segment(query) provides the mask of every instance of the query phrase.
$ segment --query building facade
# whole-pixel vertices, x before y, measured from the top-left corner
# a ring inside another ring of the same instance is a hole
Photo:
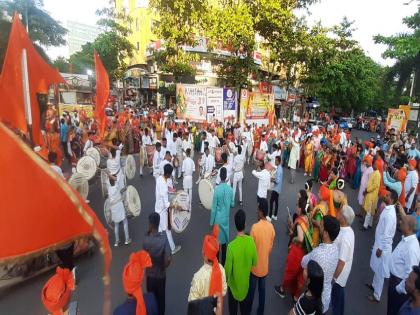
[[[69,52],[69,56],[81,50],[83,45],[89,42],[93,42],[101,32],[100,28],[96,26],[89,25],[73,21],[67,21],[68,36],[67,40]]]

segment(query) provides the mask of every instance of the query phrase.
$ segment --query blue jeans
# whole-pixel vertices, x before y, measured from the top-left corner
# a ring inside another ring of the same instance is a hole
[[[335,315],[343,315],[344,313],[344,305],[345,301],[344,292],[344,287],[341,287],[339,284],[335,283],[334,284],[332,288],[331,298],[332,310],[332,314]]]
[[[258,301],[259,301],[257,312],[258,315],[263,315],[264,313],[265,299],[266,279],[266,275],[265,277],[258,277],[254,275],[251,273],[250,277],[249,300],[249,310],[252,310],[252,306],[254,297],[255,290],[257,286],[257,282],[258,284],[258,293],[259,297]]]

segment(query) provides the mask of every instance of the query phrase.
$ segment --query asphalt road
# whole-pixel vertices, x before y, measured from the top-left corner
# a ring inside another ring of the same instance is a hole
[[[201,252],[203,236],[209,232],[209,211],[199,205],[197,187],[194,186],[193,197],[192,218],[188,228],[181,234],[174,234],[175,243],[182,246],[182,250],[173,257],[173,261],[167,272],[166,299],[166,314],[186,314],[188,293],[193,275],[203,264]],[[295,208],[297,191],[304,188],[305,177],[302,170],[298,170],[296,184],[289,184],[290,172],[285,168],[282,192],[280,196],[279,221],[274,222],[276,234],[275,243],[270,259],[270,269],[266,284],[266,314],[286,314],[292,305],[290,298],[281,299],[274,292],[273,287],[281,282],[287,253],[287,243],[286,228],[287,216],[286,205],[291,209]],[[374,229],[367,232],[360,231],[361,224],[357,218],[352,226],[355,233],[355,251],[352,271],[346,287],[346,314],[386,314],[387,281],[385,284],[380,304],[373,304],[365,298],[370,293],[363,283],[372,281],[373,275],[369,267],[370,252],[373,244]],[[148,215],[154,210],[155,179],[149,174],[140,179],[137,172],[135,179],[129,182],[137,188],[141,197],[142,209],[140,216],[129,221],[129,229],[133,243],[128,246],[112,247],[113,255],[111,271],[111,282],[112,309],[125,300],[121,274],[131,252],[141,250],[143,237],[146,231]],[[72,300],[77,300],[80,314],[101,314],[103,298],[102,272],[103,268],[101,254],[97,250],[93,256],[80,258],[77,262],[77,272],[78,284]],[[40,299],[41,290],[52,271],[29,280],[16,286],[0,291],[0,314],[8,315],[46,314]],[[257,220],[256,202],[257,180],[251,175],[252,165],[247,165],[245,170],[244,191],[244,209],[247,215],[247,232]],[[104,224],[103,201],[99,186],[90,186],[89,198],[93,209]],[[357,192],[347,186],[345,189],[351,206],[358,212]],[[231,240],[236,236],[233,217],[238,205],[231,210],[230,231]],[[367,138],[371,135],[364,132],[355,131],[352,135]],[[254,302],[254,313],[256,313],[258,295],[256,294]],[[113,244],[114,238],[113,231],[110,230],[110,243]],[[315,184],[314,192],[318,191],[319,185]],[[225,306],[225,314],[229,313]]]

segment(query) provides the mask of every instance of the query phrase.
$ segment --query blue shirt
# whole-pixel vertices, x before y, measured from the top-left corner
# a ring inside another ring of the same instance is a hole
[[[62,124],[61,123],[60,132],[60,141],[63,142],[67,142],[68,131],[68,127],[66,123]]]
[[[403,305],[402,305],[398,313],[398,315],[420,315],[420,309],[413,309],[410,304],[411,304],[412,301],[410,297]]]
[[[420,152],[419,150],[415,148],[416,149],[412,149],[410,148],[407,153],[408,153],[407,155],[409,159],[415,159],[420,158]]]
[[[120,305],[114,310],[113,315],[136,315],[136,306],[137,302],[136,299],[132,298],[128,298],[124,303]],[[146,308],[146,314],[149,315],[157,315],[158,313],[158,308],[157,304],[156,299],[153,293],[144,293],[143,296]]]
[[[281,165],[279,165],[276,170],[276,174],[275,183],[273,189],[275,191],[280,194],[282,187],[283,168]]]
[[[420,216],[416,215],[416,214],[414,211],[411,215],[416,218],[418,226],[419,227],[420,227]],[[420,239],[420,228],[418,228],[416,235],[418,239],[419,237]]]

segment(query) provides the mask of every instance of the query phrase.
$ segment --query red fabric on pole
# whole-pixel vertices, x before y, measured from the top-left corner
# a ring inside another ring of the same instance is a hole
[[[98,122],[99,126],[100,137],[103,138],[104,133],[105,129],[106,121],[105,109],[108,102],[110,86],[109,82],[109,78],[107,73],[98,54],[95,49],[94,55],[96,72],[96,99],[95,116]]]
[[[85,202],[82,197],[45,162],[0,121],[0,142],[4,148],[0,154],[1,175],[0,188],[2,195],[0,199],[0,213],[2,218],[0,225],[0,263],[12,262],[50,250],[55,249],[81,237],[93,235],[99,243],[104,256],[105,274],[107,279],[111,261],[111,252],[107,232],[93,211]]]
[[[23,49],[26,49],[28,69],[30,96],[32,115],[32,137],[34,144],[41,145],[40,120],[40,112],[37,97],[37,93],[48,93],[48,89],[51,84],[66,83],[58,71],[45,62],[36,50],[17,14],[15,14],[12,25],[2,71],[0,78],[0,120],[11,126],[20,130],[26,134],[28,130],[25,116],[24,97],[22,71],[22,57]]]

